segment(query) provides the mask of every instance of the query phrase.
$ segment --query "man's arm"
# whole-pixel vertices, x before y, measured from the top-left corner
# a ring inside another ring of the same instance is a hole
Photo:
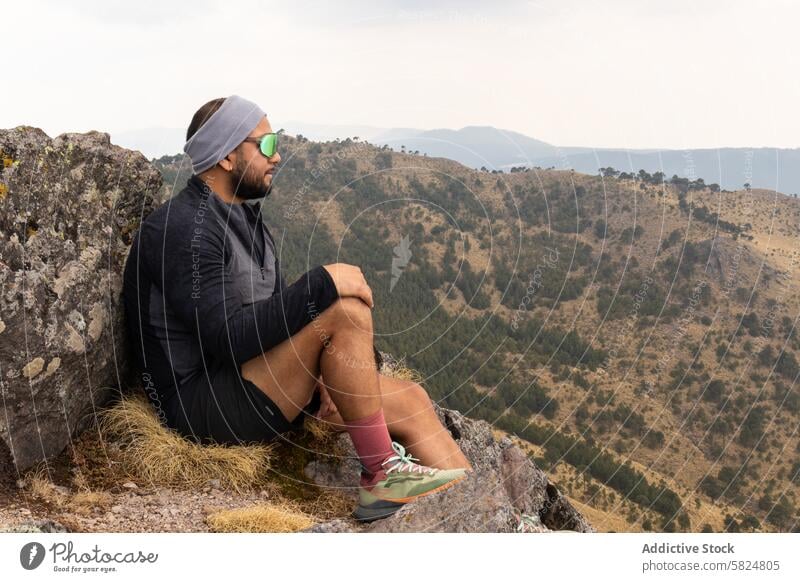
[[[267,299],[244,306],[232,277],[229,259],[223,251],[224,235],[210,227],[199,228],[182,226],[166,228],[166,239],[159,237],[157,229],[143,230],[148,237],[147,243],[156,246],[163,257],[163,273],[152,273],[153,279],[161,288],[167,302],[179,318],[196,330],[204,353],[231,361],[237,366],[280,343],[298,331],[338,299],[339,295],[334,280],[323,266],[318,266],[301,276],[298,280]]]

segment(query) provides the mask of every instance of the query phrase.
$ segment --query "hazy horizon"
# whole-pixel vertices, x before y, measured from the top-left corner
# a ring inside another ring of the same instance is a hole
[[[492,126],[561,146],[632,149],[681,149],[735,147],[799,147],[800,117],[795,114],[800,82],[792,73],[800,59],[793,43],[795,22],[800,21],[800,7],[785,0],[771,3],[769,10],[755,10],[746,2],[672,2],[619,0],[603,3],[546,0],[489,6],[476,2],[353,2],[333,7],[323,2],[266,6],[252,0],[221,4],[208,1],[163,3],[146,0],[135,5],[95,0],[81,4],[81,11],[51,0],[41,0],[4,7],[5,41],[21,58],[7,59],[3,69],[8,90],[0,116],[0,127],[35,125],[51,135],[92,129],[114,133],[152,128],[185,128],[196,108],[211,98],[237,93],[257,101],[278,127],[294,119],[310,124],[428,129]]]

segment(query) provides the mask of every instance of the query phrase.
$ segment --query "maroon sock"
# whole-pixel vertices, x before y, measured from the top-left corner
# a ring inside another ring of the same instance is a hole
[[[374,484],[382,467],[382,462],[394,454],[392,443],[381,407],[375,413],[363,418],[345,422],[346,428],[351,438],[362,465],[368,474],[362,472],[361,481],[362,486]]]

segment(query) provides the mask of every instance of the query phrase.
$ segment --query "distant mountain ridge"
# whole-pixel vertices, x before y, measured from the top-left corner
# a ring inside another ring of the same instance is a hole
[[[355,136],[377,145],[386,145],[397,151],[418,152],[427,156],[447,158],[472,168],[507,171],[515,167],[573,169],[577,172],[596,175],[600,168],[608,167],[634,174],[643,169],[649,173],[662,172],[668,179],[674,175],[691,180],[701,178],[708,184],[717,183],[723,190],[739,190],[747,183],[753,187],[793,194],[800,194],[800,148],[702,148],[681,150],[562,147],[538,140],[517,132],[486,126],[468,126],[457,130],[447,129],[381,128],[363,125],[327,125],[290,121],[283,126],[290,135],[300,135],[318,141],[350,138]],[[150,128],[113,134],[112,141],[125,147],[140,150],[150,159],[182,152],[185,130],[174,128]]]
[[[662,172],[668,179],[675,175],[693,180],[701,177],[706,183],[718,183],[723,190],[739,190],[747,183],[753,187],[774,190],[789,194],[800,193],[800,149],[770,148],[703,148],[683,150],[631,150],[610,148],[560,147],[511,131],[488,127],[469,126],[458,130],[439,129],[427,131],[393,130],[377,135],[372,141],[378,145],[388,145],[397,151],[404,145],[406,151],[425,153],[430,156],[452,159],[469,167],[495,169],[507,171],[514,167],[530,167],[570,169],[587,174],[597,174],[600,168],[611,167],[621,171],[635,174],[642,169],[649,173]]]

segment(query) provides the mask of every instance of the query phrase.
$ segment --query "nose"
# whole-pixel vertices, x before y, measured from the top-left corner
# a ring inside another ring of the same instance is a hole
[[[280,154],[276,151],[274,155],[272,157],[268,158],[269,162],[276,165],[280,163],[281,159],[281,158]]]

